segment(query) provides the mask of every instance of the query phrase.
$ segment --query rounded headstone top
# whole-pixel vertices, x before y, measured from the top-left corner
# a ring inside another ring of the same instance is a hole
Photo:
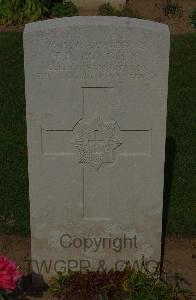
[[[59,28],[63,28],[69,26],[112,26],[132,28],[140,28],[144,30],[147,30],[164,34],[169,34],[169,29],[167,25],[152,21],[149,21],[141,19],[122,17],[100,16],[78,16],[74,17],[68,17],[52,19],[30,23],[25,25],[24,33],[34,32],[39,31],[45,31]]]

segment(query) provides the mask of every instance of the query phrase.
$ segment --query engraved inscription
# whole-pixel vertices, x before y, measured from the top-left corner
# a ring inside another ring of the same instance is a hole
[[[74,129],[75,136],[74,145],[77,150],[78,150],[79,154],[79,163],[88,164],[95,168],[97,170],[105,163],[113,163],[115,160],[115,155],[114,150],[118,148],[122,143],[119,139],[119,135],[120,131],[118,124],[114,120],[105,122],[100,116],[98,116],[87,122],[82,120],[78,123],[76,125]]]
[[[73,41],[73,35],[71,30],[64,29],[64,32],[58,34],[57,37],[55,33],[51,33],[50,40],[48,40],[47,36],[41,38],[46,54],[44,58],[35,51],[35,53],[37,64],[37,71],[34,75],[38,78],[52,79],[60,75],[68,79],[81,80],[107,80],[111,81],[111,78],[124,80],[129,78],[141,80],[148,79],[155,77],[158,70],[152,68],[152,62],[145,59],[146,48],[151,46],[151,44],[144,46],[144,41],[136,39],[131,44],[131,49],[130,51],[129,31],[120,33],[117,42],[116,39],[116,31],[112,28],[109,29],[110,33],[107,37],[107,39],[103,39],[103,32],[95,29],[91,32],[88,31],[88,37],[84,39],[84,27],[74,30],[75,39]],[[157,34],[155,37],[157,43]],[[63,39],[65,35],[67,39]],[[96,48],[96,51],[91,50]]]

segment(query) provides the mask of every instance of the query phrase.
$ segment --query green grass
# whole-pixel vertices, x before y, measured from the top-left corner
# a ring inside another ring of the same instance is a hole
[[[195,140],[196,127],[194,126],[196,114],[196,34],[187,34],[185,35],[172,36],[171,41],[170,67],[169,82],[168,112],[167,127],[167,136],[169,142],[167,146],[167,156],[165,178],[166,182],[165,189],[165,198],[166,206],[169,206],[168,213],[168,217],[167,234],[171,235],[188,236],[196,235],[196,184],[195,167],[196,157]],[[169,188],[168,179],[172,183]]]
[[[164,197],[165,209],[165,216],[168,212],[167,229],[167,235],[175,235],[185,237],[196,235],[196,215],[195,186],[196,178],[194,172],[194,164],[196,160],[195,147],[194,117],[196,114],[196,34],[185,34],[187,35],[172,36],[171,41],[170,73],[169,80],[168,114],[167,133],[167,156],[165,172],[165,193]],[[29,210],[28,187],[27,158],[25,111],[24,83],[23,62],[22,33],[0,33],[0,103],[1,107],[0,120],[0,164],[1,168],[0,177],[0,233],[17,233],[23,235],[29,234]]]
[[[0,233],[10,233],[29,234],[29,210],[28,187],[27,158],[26,133],[25,108],[24,83],[23,58],[22,33],[13,33],[0,33],[0,105],[1,109],[0,116],[0,193]]]

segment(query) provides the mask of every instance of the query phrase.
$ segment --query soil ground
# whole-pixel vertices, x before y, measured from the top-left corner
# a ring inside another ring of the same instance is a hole
[[[166,238],[165,244],[164,263],[164,270],[167,275],[168,279],[172,278],[177,271],[185,280],[184,286],[192,291],[195,295],[196,300],[196,239],[184,239]],[[16,262],[22,269],[24,275],[28,274],[29,270],[28,262],[24,261],[30,259],[30,238],[13,236],[0,236],[0,255],[5,255]],[[53,299],[49,292],[42,293],[42,291],[35,290],[30,288],[28,293],[30,294],[29,299],[34,300],[39,299],[43,299],[48,300]]]
[[[168,25],[172,34],[178,34],[190,32],[193,32],[195,29],[191,27],[190,20],[190,16],[192,12],[193,9],[196,8],[196,1],[194,0],[179,0],[179,4],[181,13],[181,17],[179,18],[168,17],[164,15],[162,7],[163,7],[163,2],[167,2],[164,0],[129,0],[128,3],[128,7],[132,8],[134,10],[138,11],[139,15],[145,19],[148,20],[152,20],[157,22],[164,23]],[[173,0],[174,4],[177,0]]]
[[[182,15],[179,17],[169,17],[164,15],[163,8],[163,2],[166,2],[166,0],[128,0],[126,5],[138,14],[141,17],[146,20],[150,20],[166,24],[168,25],[172,34],[181,34],[189,32],[194,32],[196,29],[191,26],[190,16],[194,8],[196,8],[196,0],[179,0],[180,14]],[[23,31],[24,26],[20,25],[14,26],[0,26],[0,31]],[[89,16],[93,16],[97,15],[97,10],[80,10],[78,15]]]

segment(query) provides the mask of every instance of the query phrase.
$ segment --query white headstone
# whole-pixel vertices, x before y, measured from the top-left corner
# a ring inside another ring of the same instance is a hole
[[[24,35],[27,126],[28,143],[32,254],[34,272],[43,274],[47,279],[57,271],[63,271],[89,268],[95,270],[100,267],[122,269],[127,261],[141,263],[142,259],[160,261],[161,249],[162,216],[167,100],[169,57],[169,31],[166,25],[142,20],[112,17],[73,17],[26,24]]]

